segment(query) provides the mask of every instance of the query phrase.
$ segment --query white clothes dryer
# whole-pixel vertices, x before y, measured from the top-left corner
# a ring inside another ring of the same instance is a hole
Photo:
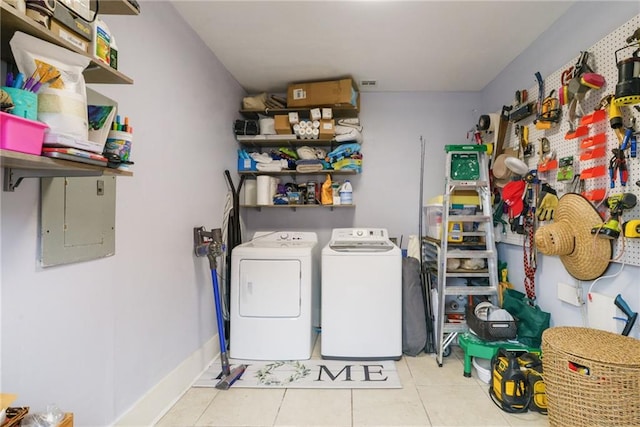
[[[322,320],[321,339],[321,356],[325,359],[343,359],[366,360],[400,359],[402,355],[402,257],[401,250],[390,240],[386,229],[375,228],[333,229],[330,242],[322,249],[321,270],[321,316]]]
[[[256,232],[251,241],[238,245],[232,250],[231,263],[230,304],[230,357],[237,359],[260,360],[302,360],[310,358],[317,333],[313,323],[319,316],[319,252],[316,233],[308,232],[276,231],[278,232]]]

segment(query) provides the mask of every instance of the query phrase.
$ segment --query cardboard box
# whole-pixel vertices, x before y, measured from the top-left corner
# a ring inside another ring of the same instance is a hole
[[[324,120],[320,120],[319,134],[319,138],[322,139],[326,139],[333,138],[335,134],[335,124],[333,119],[331,120],[326,120],[322,119]]]
[[[274,115],[275,123],[274,125],[276,134],[292,134],[291,124],[289,122],[289,115]]]
[[[310,110],[310,120],[312,121],[319,120],[322,118],[321,111],[319,108],[314,108]]]
[[[72,32],[77,36],[89,42],[93,39],[93,33],[91,23],[75,14],[72,14],[67,7],[62,4],[57,4],[53,12],[52,23],[55,21],[61,26],[66,27],[67,30]]]
[[[90,42],[84,39],[73,32],[67,27],[63,25],[54,19],[51,19],[50,30],[56,35],[83,51],[89,53],[89,48]]]
[[[329,107],[352,108],[359,110],[359,94],[358,89],[354,82],[351,78],[338,80],[321,82],[297,83],[288,85],[287,100],[287,108],[308,107],[320,107],[325,106]]]

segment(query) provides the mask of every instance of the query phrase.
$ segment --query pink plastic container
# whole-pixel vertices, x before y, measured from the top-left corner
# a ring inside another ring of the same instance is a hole
[[[11,114],[0,112],[0,148],[8,150],[37,155],[41,155],[45,129],[49,127],[45,124],[40,122],[27,119]]]

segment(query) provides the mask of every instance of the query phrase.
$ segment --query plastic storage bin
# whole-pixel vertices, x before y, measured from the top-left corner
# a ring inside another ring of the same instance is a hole
[[[3,112],[0,112],[0,148],[2,149],[37,155],[41,154],[44,137],[44,131],[48,126],[44,123],[27,119]]]
[[[485,321],[478,318],[475,314],[474,307],[468,305],[465,313],[468,326],[478,336],[482,339],[488,341],[497,341],[515,339],[517,335],[517,325],[515,321]]]
[[[427,228],[426,231],[427,237],[434,239],[441,239],[442,223],[443,207],[442,203],[430,203],[425,206],[425,212]],[[450,218],[452,219],[450,223],[455,222],[453,216],[458,215],[475,215],[477,207],[474,205],[470,206],[464,205],[460,205],[460,208],[455,207],[450,210]],[[472,231],[473,223],[464,223],[464,231]]]

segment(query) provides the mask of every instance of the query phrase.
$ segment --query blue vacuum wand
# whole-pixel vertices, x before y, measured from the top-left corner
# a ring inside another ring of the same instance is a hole
[[[223,251],[222,236],[221,229],[214,229],[209,232],[205,231],[203,227],[196,227],[194,230],[194,249],[196,256],[201,257],[207,256],[210,266],[212,279],[219,340],[221,365],[222,369],[221,375],[221,379],[215,387],[219,389],[225,390],[229,389],[232,384],[240,378],[246,369],[247,365],[239,365],[231,371],[227,353],[223,320],[221,299],[217,275],[217,258],[222,255]]]
[[[637,319],[638,313],[632,311],[626,302],[619,293],[615,299],[614,303],[627,317],[626,323],[622,333],[623,336],[628,336]]]

